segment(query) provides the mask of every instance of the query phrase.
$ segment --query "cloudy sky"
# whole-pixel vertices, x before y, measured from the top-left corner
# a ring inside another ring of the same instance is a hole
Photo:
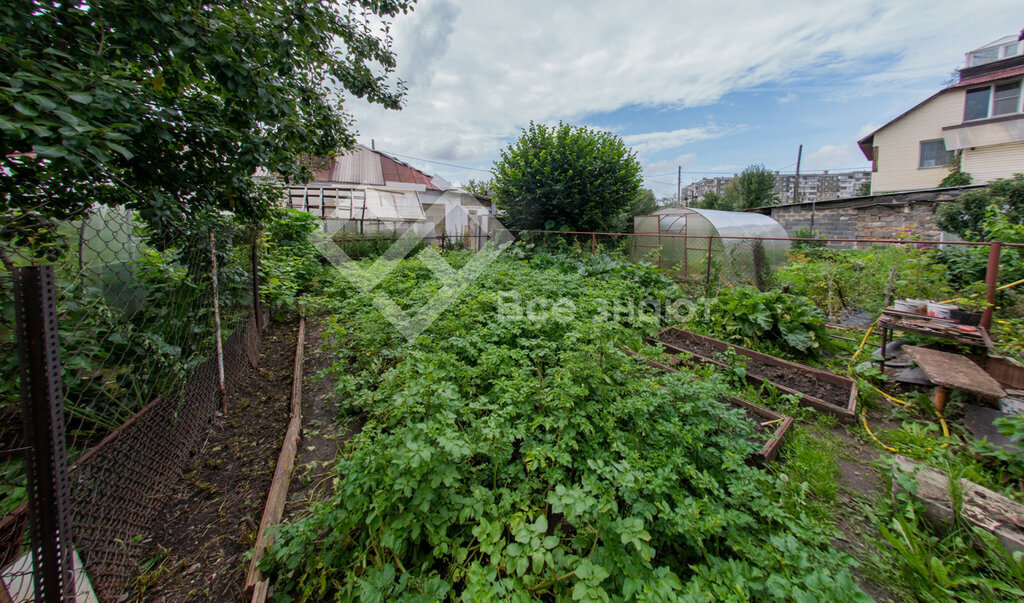
[[[633,148],[644,167],[646,183],[660,195],[675,195],[677,166],[683,166],[683,184],[706,176],[729,175],[755,162],[774,170],[793,171],[798,145],[804,144],[802,171],[858,169],[869,165],[854,142],[939,89],[963,60],[964,52],[1024,28],[1024,3],[1019,0],[877,0],[749,1],[475,0],[420,0],[414,12],[398,18],[393,25],[400,77],[407,82],[408,95],[402,112],[387,111],[356,101],[350,103],[361,142],[397,154],[415,166],[458,183],[485,178],[500,149],[511,143],[529,122],[574,124],[605,129],[620,135]]]

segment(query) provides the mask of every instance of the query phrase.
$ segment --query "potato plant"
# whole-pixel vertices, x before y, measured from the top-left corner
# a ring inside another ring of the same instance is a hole
[[[613,305],[663,296],[665,284],[651,269],[506,254],[424,333],[409,344],[373,309],[369,299],[341,282],[329,289],[321,302],[340,361],[332,368],[346,415],[364,414],[366,424],[338,459],[332,494],[302,519],[280,528],[262,567],[274,580],[278,600],[473,600],[746,599],[866,600],[852,579],[849,558],[831,548],[832,529],[805,514],[805,491],[745,462],[757,445],[752,425],[735,410],[716,401],[730,390],[723,378],[688,372],[659,376],[618,349],[619,345],[641,346],[640,336],[655,332],[659,320],[643,313],[615,315]],[[404,260],[378,288],[407,308],[417,308],[437,290],[418,259]],[[448,258],[458,268],[465,256]]]

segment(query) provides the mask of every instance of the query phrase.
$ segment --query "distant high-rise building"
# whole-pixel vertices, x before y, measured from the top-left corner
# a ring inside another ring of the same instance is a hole
[[[870,181],[871,175],[870,170],[836,173],[825,172],[800,174],[798,193],[799,198],[794,200],[793,193],[795,174],[775,173],[776,181],[775,191],[777,195],[777,203],[782,204],[801,202],[821,201],[830,199],[854,197],[863,183]],[[732,180],[734,177],[704,178],[682,187],[682,201],[686,206],[701,200],[710,190],[722,194],[726,184]]]

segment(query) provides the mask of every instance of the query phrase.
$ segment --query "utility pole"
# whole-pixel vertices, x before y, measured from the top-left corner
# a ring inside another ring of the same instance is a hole
[[[793,191],[793,203],[799,203],[798,191],[800,174],[800,168],[802,153],[802,143],[798,149],[798,156],[797,160]]]
[[[677,205],[682,205],[681,186],[681,166],[677,166],[678,171],[677,172]]]

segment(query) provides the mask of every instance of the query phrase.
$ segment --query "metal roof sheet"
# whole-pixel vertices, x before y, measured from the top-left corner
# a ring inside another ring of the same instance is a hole
[[[313,181],[324,182],[338,182],[381,186],[385,183],[377,153],[362,145],[357,145],[356,147],[337,157],[331,159],[323,169],[315,172]]]

